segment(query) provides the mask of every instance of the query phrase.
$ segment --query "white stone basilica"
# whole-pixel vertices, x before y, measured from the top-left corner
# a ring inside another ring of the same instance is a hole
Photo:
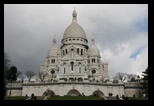
[[[82,94],[86,96],[94,95],[98,95],[101,97],[108,97],[109,92],[113,94],[114,98],[117,94],[119,95],[123,95],[131,97],[135,94],[136,96],[140,94],[140,85],[137,81],[137,83],[129,83],[131,82],[125,83],[122,82],[114,83],[111,81],[104,81],[108,79],[109,79],[108,74],[108,63],[102,63],[100,53],[97,47],[96,48],[94,37],[92,36],[91,40],[91,44],[89,48],[88,45],[88,41],[86,37],[86,35],[83,29],[77,22],[77,14],[75,10],[74,10],[72,15],[73,17],[72,23],[67,28],[64,33],[61,46],[59,50],[56,44],[56,38],[54,37],[52,46],[49,51],[47,56],[46,59],[45,63],[40,66],[40,72],[42,76],[47,75],[44,81],[39,81],[24,83],[9,83],[7,86],[7,96],[24,96],[26,95],[31,96],[32,92],[36,96],[43,96],[45,101],[48,97],[56,95],[63,96],[67,95],[74,96],[78,96]]]
[[[74,9],[72,16],[73,17],[71,25],[68,26],[65,31],[61,42],[62,44],[59,50],[56,43],[56,38],[54,35],[53,42],[53,43],[49,51],[44,64],[41,64],[40,68],[40,72],[47,73],[47,76],[45,80],[52,81],[56,81],[56,82],[61,80],[68,81],[68,80],[71,81],[103,81],[107,79],[108,79],[108,63],[102,63],[101,60],[100,52],[99,51],[95,44],[95,40],[93,36],[92,36],[91,40],[91,44],[89,48],[88,44],[88,40],[86,37],[85,31],[83,29],[78,23],[77,20],[77,14],[75,10]]]

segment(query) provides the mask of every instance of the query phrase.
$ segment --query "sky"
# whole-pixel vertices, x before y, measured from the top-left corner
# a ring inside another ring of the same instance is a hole
[[[71,24],[72,20],[72,13],[75,7],[77,14],[77,19],[78,23],[84,30],[86,34],[88,40],[88,44],[90,47],[91,40],[91,36],[94,35],[95,39],[95,43],[99,50],[101,55],[102,62],[108,62],[108,73],[110,78],[114,77],[116,73],[121,72],[140,75],[148,66],[148,4],[4,4],[4,51],[7,52],[11,60],[11,65],[15,65],[19,71],[24,72],[28,70],[31,70],[38,74],[40,70],[40,64],[44,63],[49,50],[52,44],[53,38],[56,34],[58,48],[60,48],[63,35],[67,27]]]

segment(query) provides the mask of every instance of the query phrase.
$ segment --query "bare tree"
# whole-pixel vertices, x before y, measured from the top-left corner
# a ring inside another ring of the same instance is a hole
[[[23,82],[26,76],[23,74],[23,72],[18,71],[17,73],[17,77],[21,79],[22,83]]]
[[[4,51],[4,66],[10,67],[9,66],[11,61],[7,53]]]
[[[25,72],[26,78],[27,76],[29,83],[31,79],[35,74],[36,76],[36,73],[32,71],[29,70]]]
[[[11,61],[7,53],[4,51],[4,78],[6,78],[7,71],[9,70],[10,63]]]
[[[47,75],[47,73],[45,72],[41,72],[43,71],[39,72],[38,77],[39,75],[39,79],[43,82]]]
[[[16,76],[17,77],[18,77],[23,74],[22,73],[21,71],[17,71]]]
[[[19,75],[18,78],[20,78],[22,82],[23,82],[26,76],[23,74]]]
[[[138,75],[132,74],[127,74],[128,81],[132,81],[136,80],[137,76]]]
[[[119,80],[123,82],[124,81],[128,78],[126,76],[128,75],[125,73],[119,72],[112,78],[115,80]]]

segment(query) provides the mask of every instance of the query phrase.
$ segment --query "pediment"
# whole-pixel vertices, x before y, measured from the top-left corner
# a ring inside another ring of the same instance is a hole
[[[63,57],[62,56],[62,60],[72,60],[70,59],[75,60],[83,60],[83,57],[76,53],[77,52],[72,51],[70,52]]]

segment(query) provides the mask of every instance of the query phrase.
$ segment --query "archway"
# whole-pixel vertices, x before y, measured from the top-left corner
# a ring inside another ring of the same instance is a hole
[[[46,90],[43,94],[43,96],[55,96],[55,93],[51,90]]]
[[[103,96],[104,94],[102,91],[98,90],[95,91],[91,94],[94,96]]]
[[[70,90],[67,94],[67,95],[72,96],[79,96],[80,94],[80,92],[78,90],[74,89]]]

